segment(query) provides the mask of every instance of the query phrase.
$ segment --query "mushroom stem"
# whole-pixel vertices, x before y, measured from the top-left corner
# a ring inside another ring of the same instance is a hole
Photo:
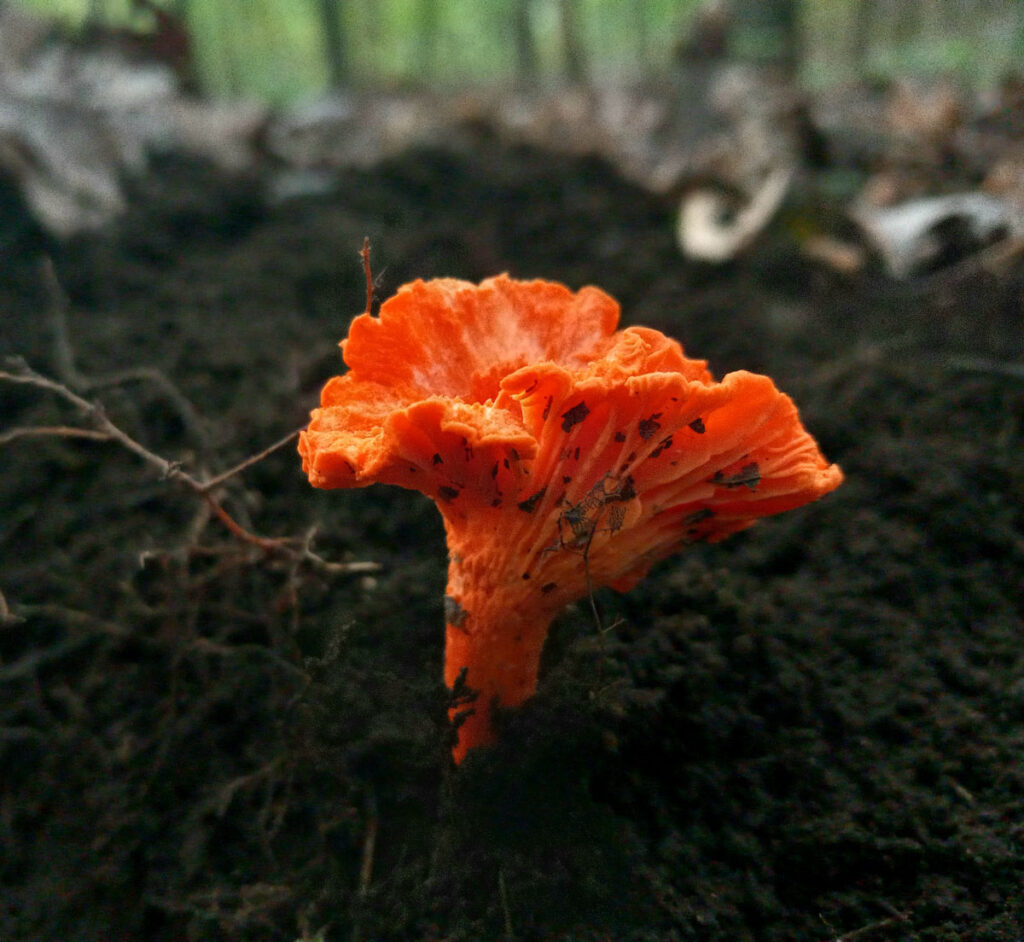
[[[509,559],[500,561],[492,557],[463,558],[453,550],[445,602],[446,625],[445,684],[452,689],[461,680],[476,695],[473,701],[452,706],[449,715],[458,730],[458,740],[452,752],[457,765],[470,749],[496,741],[493,719],[495,706],[509,708],[521,705],[535,692],[542,650],[553,618],[566,602],[556,590],[549,589],[551,605],[537,605],[543,589],[524,573],[510,573]]]
[[[490,618],[481,619],[472,635],[448,622],[446,629],[445,681],[450,687],[455,684],[462,670],[466,668],[465,683],[477,696],[471,704],[454,706],[449,711],[450,720],[457,726],[458,738],[452,754],[457,765],[470,749],[494,743],[497,738],[493,724],[494,707],[510,708],[520,706],[535,692],[542,649],[550,626],[550,619],[542,624],[527,620],[502,606],[496,606]]]

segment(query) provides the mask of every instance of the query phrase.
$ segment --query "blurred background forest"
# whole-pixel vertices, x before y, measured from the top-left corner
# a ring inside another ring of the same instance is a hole
[[[216,97],[250,97],[281,104],[336,86],[398,86],[422,83],[450,86],[522,83],[638,81],[657,77],[669,70],[699,8],[715,7],[700,0],[504,0],[482,3],[471,0],[168,0],[160,5],[141,0],[19,0],[24,8],[59,16],[71,26],[84,29],[128,28],[143,32],[158,29],[156,18],[165,13],[185,27],[198,90]],[[1024,59],[1024,3],[1014,0],[736,0],[728,5],[735,24],[729,35],[731,57],[780,61],[792,65],[805,83],[816,88],[860,78],[884,80],[895,75],[955,75],[974,87],[988,87]]]

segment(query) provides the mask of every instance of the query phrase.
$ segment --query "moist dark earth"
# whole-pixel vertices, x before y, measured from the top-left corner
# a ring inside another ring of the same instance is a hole
[[[0,586],[7,608],[0,636],[0,937],[13,940],[534,940],[656,942],[683,940],[1014,940],[1024,938],[1024,391],[1021,375],[1024,266],[993,272],[968,260],[908,283],[890,281],[876,262],[849,276],[806,260],[785,217],[744,257],[717,269],[686,262],[674,247],[672,211],[602,163],[479,140],[445,149],[420,149],[341,177],[332,192],[275,203],[265,198],[267,167],[230,179],[201,164],[167,156],[131,186],[129,209],[111,229],[58,245],[36,231],[5,189],[0,351],[75,389],[144,447],[198,478],[226,471],[304,424],[325,380],[342,369],[336,344],[366,300],[359,248],[369,235],[379,297],[418,277],[511,275],[599,285],[621,301],[624,321],[663,329],[720,375],[738,367],[767,373],[793,397],[826,456],[844,468],[846,483],[826,499],[663,563],[629,595],[603,591],[560,616],[547,646],[538,695],[504,720],[501,744],[452,767],[442,667],[446,557],[440,516],[425,497],[391,488],[319,493],[304,478],[293,442],[227,479],[215,494],[234,521],[263,537],[291,537],[291,553],[237,540],[199,497],[112,441],[22,435],[0,444]],[[3,381],[0,433],[32,426],[95,426],[56,394]],[[40,266],[49,255],[64,301]],[[316,561],[378,565],[344,572]]]

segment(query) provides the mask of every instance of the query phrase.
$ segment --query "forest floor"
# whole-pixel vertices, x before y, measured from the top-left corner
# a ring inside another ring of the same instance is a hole
[[[1024,390],[1021,374],[1024,265],[994,275],[971,263],[901,284],[871,266],[848,276],[806,260],[781,224],[745,257],[718,269],[683,261],[674,244],[671,212],[595,158],[560,156],[482,138],[472,145],[416,150],[344,176],[331,193],[268,203],[259,173],[231,177],[170,157],[133,186],[127,212],[105,232],[53,246],[8,215],[0,293],[0,351],[75,390],[148,451],[174,463],[165,476],[118,443],[68,437],[8,435],[0,450],[0,938],[29,942],[105,940],[562,940],[566,942],[1020,940],[1024,935]],[[605,631],[598,633],[587,603],[566,611],[552,630],[538,695],[508,719],[501,744],[451,767],[441,671],[446,556],[440,516],[424,497],[390,488],[318,493],[306,481],[292,442],[225,481],[215,495],[234,520],[264,536],[296,538],[288,551],[236,540],[179,475],[217,475],[303,425],[324,381],[341,368],[336,344],[365,300],[359,249],[369,235],[382,296],[415,277],[513,275],[599,285],[621,301],[624,321],[664,329],[720,375],[737,367],[767,373],[799,403],[804,422],[847,481],[828,498],[662,564],[631,594],[597,593]],[[33,426],[93,426],[53,391],[0,382],[0,434]],[[64,300],[40,268],[47,251]]]

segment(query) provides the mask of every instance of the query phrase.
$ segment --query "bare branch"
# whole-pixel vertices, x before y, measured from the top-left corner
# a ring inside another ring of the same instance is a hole
[[[103,431],[78,428],[70,426],[35,426],[33,427],[16,427],[0,434],[0,445],[14,441],[20,438],[31,437],[52,437],[77,438],[104,441],[110,440],[110,436]]]
[[[890,915],[875,922],[864,925],[854,930],[833,937],[829,942],[851,942],[869,937],[885,929],[887,938],[893,926],[909,922],[911,910],[901,911],[880,899],[879,904],[889,911]]]
[[[907,917],[903,915],[888,917],[873,923],[865,925],[857,929],[834,938],[831,942],[852,942],[884,930],[887,931],[896,925],[907,921]]]
[[[196,490],[204,499],[214,514],[221,521],[231,534],[241,541],[250,543],[267,552],[272,552],[287,546],[290,541],[286,538],[272,538],[262,537],[247,530],[235,521],[212,495],[203,491],[201,483]]]
[[[48,307],[53,334],[55,360],[57,375],[71,386],[80,386],[83,380],[77,369],[67,326],[68,298],[57,277],[52,258],[45,256],[40,263],[40,274],[49,303]]]
[[[31,651],[11,663],[0,666],[0,683],[7,684],[32,676],[38,668],[52,662],[57,661],[78,651],[85,646],[93,642],[93,638],[85,635],[69,638],[59,643],[40,649]]]
[[[206,490],[210,491],[254,464],[258,463],[276,451],[294,441],[298,436],[301,430],[295,430],[262,451],[247,458],[232,468],[204,481],[203,485]]]
[[[366,800],[366,827],[363,840],[362,855],[357,892],[357,906],[354,913],[351,935],[353,942],[362,942],[362,909],[369,894],[372,878],[378,827],[378,810],[375,795],[371,789]]]
[[[372,304],[374,293],[374,284],[372,276],[370,261],[370,241],[368,235],[364,240],[363,246],[359,253],[363,261],[364,270],[366,282],[366,314],[372,314]]]
[[[279,553],[329,573],[374,571],[380,567],[372,562],[332,563],[313,553],[303,541],[292,538],[269,538],[253,533],[242,526],[229,514],[215,495],[214,490],[231,477],[254,464],[295,438],[298,433],[294,432],[226,472],[209,479],[200,479],[184,471],[178,463],[167,460],[144,446],[109,419],[100,405],[84,398],[66,385],[34,371],[20,358],[8,359],[9,369],[0,371],[0,381],[32,386],[52,393],[78,410],[94,425],[94,430],[59,426],[32,430],[31,434],[39,436],[48,434],[60,437],[79,437],[113,441],[138,457],[165,479],[177,482],[200,497],[233,536],[268,553]],[[23,430],[15,428],[0,438],[0,444],[24,436]]]
[[[88,417],[107,438],[115,441],[156,469],[162,477],[180,480],[193,489],[201,492],[202,486],[173,463],[159,456],[147,449],[109,420],[100,406],[85,399],[63,384],[35,372],[22,360],[15,360],[13,364],[14,372],[0,371],[0,380],[33,386],[53,393],[73,406]]]
[[[7,627],[19,623],[24,620],[17,615],[13,614],[9,607],[6,599],[2,591],[0,591],[0,627]]]
[[[953,369],[965,372],[975,372],[1006,377],[1019,380],[1024,378],[1024,363],[999,361],[980,357],[954,357],[949,360],[949,366]]]

